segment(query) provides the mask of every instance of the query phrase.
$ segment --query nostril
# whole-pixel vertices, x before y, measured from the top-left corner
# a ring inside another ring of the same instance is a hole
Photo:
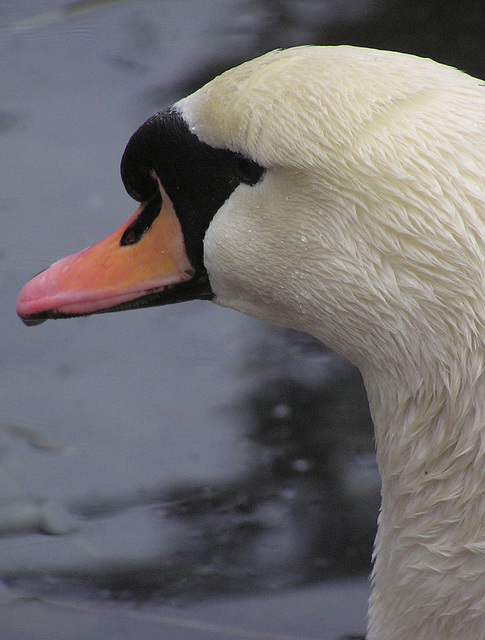
[[[161,211],[162,203],[162,199],[160,194],[158,194],[147,203],[146,203],[143,209],[134,222],[129,225],[122,235],[120,242],[120,246],[129,246],[135,244],[141,240]]]

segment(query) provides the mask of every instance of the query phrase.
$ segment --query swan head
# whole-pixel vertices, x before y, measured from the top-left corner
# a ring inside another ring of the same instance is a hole
[[[149,119],[131,138],[122,161],[122,177],[128,192],[142,203],[133,217],[104,242],[58,263],[29,283],[19,297],[18,314],[31,325],[50,317],[64,317],[202,298],[281,324],[308,331],[364,368],[370,364],[390,368],[404,356],[415,361],[443,349],[444,341],[459,337],[473,343],[481,329],[482,312],[473,301],[483,299],[483,189],[481,157],[474,144],[484,126],[483,89],[479,82],[449,67],[408,55],[345,46],[339,47],[302,47],[270,53],[229,70],[171,108]]]

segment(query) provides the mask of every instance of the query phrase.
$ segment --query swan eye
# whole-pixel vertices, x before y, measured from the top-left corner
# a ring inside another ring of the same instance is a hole
[[[241,155],[236,155],[236,174],[239,180],[243,183],[252,186],[259,182],[264,172],[264,168],[259,165],[255,162]]]

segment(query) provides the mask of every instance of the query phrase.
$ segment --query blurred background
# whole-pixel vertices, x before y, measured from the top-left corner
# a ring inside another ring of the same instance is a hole
[[[55,260],[103,238],[125,221],[137,205],[125,194],[119,176],[119,161],[129,136],[149,116],[187,94],[227,68],[272,49],[302,44],[350,44],[392,49],[430,57],[485,78],[485,6],[482,1],[410,0],[86,0],[65,4],[56,0],[0,1],[0,206],[1,368],[0,377],[0,640],[122,638],[324,640],[364,633],[370,560],[379,502],[379,480],[374,457],[372,425],[359,373],[337,355],[307,336],[261,323],[203,302],[24,327],[15,314],[16,297],[24,282]]]

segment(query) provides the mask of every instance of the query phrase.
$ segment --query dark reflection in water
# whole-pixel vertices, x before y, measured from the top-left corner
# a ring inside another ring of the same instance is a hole
[[[390,0],[375,4],[375,11],[370,12],[365,20],[359,21],[351,25],[334,23],[322,25],[317,39],[326,44],[336,44],[347,43],[362,46],[400,51],[431,58],[448,65],[454,66],[474,76],[481,78],[485,77],[485,50],[483,38],[483,31],[485,19],[483,3],[479,0],[472,0],[460,9],[454,0]]]
[[[72,507],[71,514],[84,520],[104,519],[134,508],[150,508],[154,524],[163,540],[163,552],[155,551],[146,563],[139,562],[126,568],[117,564],[109,566],[102,562],[90,569],[46,573],[34,580],[23,571],[5,576],[6,582],[48,592],[93,590],[117,599],[136,600],[206,597],[210,595],[284,589],[328,578],[368,573],[379,498],[379,480],[373,453],[372,426],[362,382],[356,369],[311,338],[293,331],[274,328],[245,356],[242,374],[252,379],[250,391],[239,399],[232,411],[242,415],[243,437],[251,439],[256,446],[253,455],[260,461],[251,472],[223,485],[181,485],[163,488],[151,494],[144,493],[129,500],[84,503]]]
[[[12,541],[37,534],[57,534],[67,545],[54,548],[53,559],[66,555],[67,561],[37,564],[35,543],[30,564],[16,567],[6,564],[1,576],[6,585],[28,589],[28,593],[86,595],[112,600],[185,602],[217,595],[285,592],[297,586],[368,573],[379,500],[379,482],[373,450],[372,426],[362,382],[357,370],[311,338],[291,331],[267,327],[235,359],[242,391],[225,399],[228,421],[251,454],[251,463],[224,481],[165,480],[154,489],[140,480],[141,489],[115,497],[90,494],[62,505],[33,497],[0,503],[0,550],[12,554]],[[214,4],[205,1],[184,4],[186,11],[170,13],[170,2],[101,2],[31,3],[29,12],[25,7],[0,7],[0,18],[9,21],[5,32],[36,37],[49,39],[51,26],[65,26],[65,37],[77,42],[80,16],[86,14],[92,22],[109,10],[114,21],[125,9],[123,47],[100,46],[100,63],[134,84],[137,77],[148,77],[145,84],[133,91],[130,127],[235,64],[273,48],[305,43],[361,45],[416,53],[454,65],[477,76],[485,77],[484,16],[482,0],[465,3],[424,0],[329,0],[259,0],[216,4],[227,13],[224,24],[218,22],[191,46],[180,36]],[[67,448],[27,425],[4,424],[0,435],[8,434],[48,454],[70,455]],[[27,101],[23,110],[0,106],[0,135],[6,141],[32,127],[33,114]],[[170,48],[175,42],[188,63],[183,76],[165,77],[163,57],[158,80],[150,76],[157,54]],[[92,530],[98,556],[90,562],[76,560],[69,533],[80,547],[76,531]],[[62,380],[74,380],[78,370],[63,352],[54,360],[59,373],[57,383],[46,390],[54,399]],[[69,149],[69,161],[77,165],[71,180],[81,183],[91,161],[76,158],[76,149]],[[9,263],[6,268],[10,300],[27,274],[22,263],[21,277]],[[0,213],[4,216],[20,209],[19,200],[0,195]],[[12,75],[17,69],[16,56],[21,57],[22,44],[15,42],[10,50]],[[54,136],[61,134],[71,114],[58,113]],[[6,358],[15,362],[26,355],[5,345]],[[179,24],[155,21],[160,11],[167,11],[168,21],[178,15]],[[0,472],[10,450],[0,448]],[[168,311],[161,310],[165,322],[177,324]],[[322,636],[321,622],[315,623],[312,634]],[[21,240],[17,255],[29,254]],[[364,629],[364,619],[358,629],[338,627],[350,632]],[[96,464],[109,464],[102,456]],[[48,358],[39,346],[39,356]]]

